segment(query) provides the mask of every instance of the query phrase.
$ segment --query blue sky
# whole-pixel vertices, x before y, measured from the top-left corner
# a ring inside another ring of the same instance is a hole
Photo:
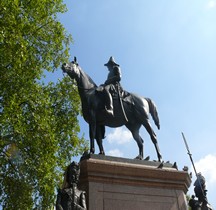
[[[182,130],[187,139],[198,172],[202,172],[207,181],[208,197],[210,203],[216,208],[215,190],[216,186],[216,98],[216,86],[216,0],[165,0],[161,1],[133,0],[111,0],[107,1],[95,0],[87,0],[77,1],[65,0],[69,12],[60,16],[61,20],[68,32],[72,34],[74,42],[71,46],[71,59],[76,55],[81,68],[88,73],[98,85],[105,81],[108,71],[104,65],[108,60],[110,56],[114,56],[115,60],[119,63],[122,71],[122,79],[121,83],[125,90],[153,99],[157,106],[162,130],[158,130],[151,120],[153,128],[157,134],[161,152],[165,161],[176,162],[181,170],[185,165],[191,167],[190,161],[181,134]],[[138,153],[137,145],[125,127],[115,129],[107,129],[106,136],[104,143],[106,154],[128,158],[134,158]],[[146,131],[142,127],[141,134],[144,139],[144,150],[145,156],[150,155],[152,160],[157,158],[153,145]],[[80,118],[81,131],[85,133],[85,137],[89,140],[87,124]],[[53,80],[63,76],[59,70],[54,75]],[[193,178],[195,176],[192,168],[189,169],[193,172]],[[192,185],[189,193],[193,192]]]

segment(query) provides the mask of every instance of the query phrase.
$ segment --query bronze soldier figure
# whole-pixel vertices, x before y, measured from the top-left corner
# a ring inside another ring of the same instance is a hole
[[[72,162],[68,167],[65,173],[65,178],[64,183],[62,189],[59,189],[58,192],[56,204],[56,210],[86,210],[86,203],[85,192],[78,189],[77,185],[79,180],[80,171],[79,164],[75,162]]]
[[[189,202],[189,206],[190,206],[192,210],[211,210],[213,209],[209,203],[208,204],[207,195],[207,191],[206,187],[205,180],[204,176],[200,173],[198,173],[197,176],[197,178],[194,183],[194,188],[195,196],[193,195]],[[197,201],[195,198],[196,196],[198,199]]]

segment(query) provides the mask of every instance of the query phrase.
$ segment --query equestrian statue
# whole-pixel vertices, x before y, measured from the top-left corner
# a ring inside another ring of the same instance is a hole
[[[142,124],[149,134],[156,150],[158,161],[161,162],[162,158],[159,148],[156,135],[151,126],[149,119],[149,113],[152,117],[154,122],[158,129],[160,129],[159,119],[156,107],[154,103],[151,99],[138,96],[138,95],[124,91],[120,84],[121,76],[121,72],[119,64],[116,63],[113,57],[110,57],[108,63],[104,64],[108,69],[109,73],[107,79],[103,85],[97,86],[94,82],[81,68],[77,63],[76,58],[70,63],[66,63],[62,65],[63,72],[67,73],[71,78],[76,80],[79,93],[81,99],[83,116],[85,120],[89,125],[90,149],[92,155],[95,151],[94,140],[96,140],[99,148],[100,154],[105,155],[103,147],[103,140],[105,137],[105,126],[116,128],[125,125],[131,132],[133,137],[137,144],[140,152],[136,158],[142,160],[144,156],[143,151],[143,142],[144,142],[139,133],[139,130]]]

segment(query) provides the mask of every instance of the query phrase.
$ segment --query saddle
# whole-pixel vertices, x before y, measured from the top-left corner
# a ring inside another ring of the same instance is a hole
[[[111,95],[113,99],[113,100],[118,99],[120,97],[122,101],[126,102],[127,103],[134,104],[132,96],[129,92],[124,90],[120,84],[110,84],[109,92]],[[103,93],[105,86],[104,84],[99,86],[96,89],[96,93],[104,95],[103,94],[105,93]]]

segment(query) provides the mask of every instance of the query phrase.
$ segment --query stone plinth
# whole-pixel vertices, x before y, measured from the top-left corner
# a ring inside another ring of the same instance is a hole
[[[81,168],[80,185],[87,193],[88,210],[187,210],[187,205],[185,195],[190,185],[191,181],[189,173],[172,168],[171,164],[164,164],[162,169],[158,168],[159,162],[134,160],[121,158],[117,158],[97,155],[91,155],[86,158],[81,160]]]

